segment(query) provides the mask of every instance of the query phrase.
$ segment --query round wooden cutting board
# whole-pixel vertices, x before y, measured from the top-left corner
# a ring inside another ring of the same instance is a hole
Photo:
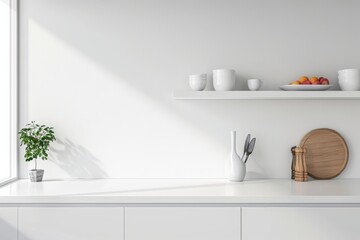
[[[300,143],[300,147],[306,148],[306,153],[305,157],[308,173],[312,177],[316,179],[329,179],[333,178],[337,176],[343,171],[347,164],[348,160],[348,148],[346,143],[342,136],[338,133],[331,129],[323,128],[321,129],[316,129],[310,132],[304,136]]]

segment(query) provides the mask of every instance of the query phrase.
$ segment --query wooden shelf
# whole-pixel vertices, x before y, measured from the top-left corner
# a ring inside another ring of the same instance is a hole
[[[360,91],[227,91],[223,92],[211,91],[174,91],[173,98],[179,100],[352,100],[360,100]]]

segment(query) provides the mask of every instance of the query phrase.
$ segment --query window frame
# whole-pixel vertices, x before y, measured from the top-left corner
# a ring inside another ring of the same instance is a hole
[[[10,160],[10,177],[0,181],[0,186],[2,186],[18,179],[18,136],[17,138],[18,130],[18,0],[9,0],[10,16],[10,80],[10,120],[9,118],[10,126]]]

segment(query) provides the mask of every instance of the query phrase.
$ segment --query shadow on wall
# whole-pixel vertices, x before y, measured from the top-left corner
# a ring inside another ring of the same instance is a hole
[[[74,143],[68,139],[60,140],[62,139],[57,139],[57,144],[58,148],[52,147],[49,149],[51,150],[50,157],[53,163],[54,163],[70,175],[70,177],[81,178],[104,178],[108,177],[107,173],[104,171],[100,160],[94,156],[92,153],[82,146]]]

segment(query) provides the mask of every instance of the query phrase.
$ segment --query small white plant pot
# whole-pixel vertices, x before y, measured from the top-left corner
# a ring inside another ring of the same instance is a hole
[[[33,182],[42,182],[43,177],[44,173],[44,170],[42,169],[32,169],[28,171],[30,172],[29,173],[30,181]]]

